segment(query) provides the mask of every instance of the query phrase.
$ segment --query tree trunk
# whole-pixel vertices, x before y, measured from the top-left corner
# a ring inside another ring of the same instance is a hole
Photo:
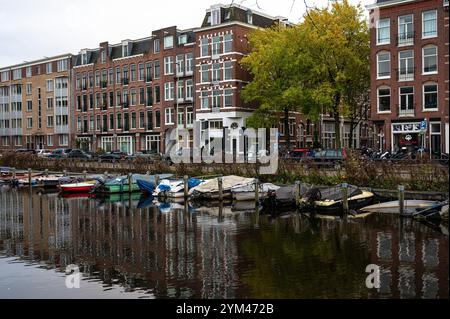
[[[284,123],[285,129],[286,147],[287,151],[290,151],[291,149],[290,138],[289,121],[289,109],[287,106],[284,110]]]
[[[353,146],[353,134],[354,130],[356,127],[355,122],[354,124],[353,119],[350,123],[350,130],[349,135],[350,133],[349,140],[349,148],[351,149],[355,148]]]
[[[341,122],[339,109],[341,97],[340,94],[337,93],[334,98],[333,112],[335,123],[335,146],[336,148],[340,148],[342,147],[341,142],[341,133],[340,128]]]

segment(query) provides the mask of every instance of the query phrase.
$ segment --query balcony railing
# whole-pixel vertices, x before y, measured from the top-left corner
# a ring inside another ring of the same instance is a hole
[[[397,44],[398,46],[413,45],[414,43],[414,37],[415,33],[413,32],[403,32],[405,33],[398,34],[397,40]]]
[[[400,69],[397,69],[397,81],[412,81],[414,80],[415,68],[404,68]]]
[[[398,117],[414,117],[415,115],[415,108],[416,104],[413,104],[412,107],[410,105],[408,108],[397,105],[398,111]]]

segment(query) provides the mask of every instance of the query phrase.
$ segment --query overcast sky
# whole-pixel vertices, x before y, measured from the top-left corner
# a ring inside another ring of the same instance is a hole
[[[77,54],[82,48],[97,48],[100,42],[107,41],[113,45],[125,39],[136,39],[149,36],[153,30],[175,25],[180,29],[199,27],[203,19],[206,9],[212,5],[218,3],[229,4],[233,0],[157,0],[24,0],[0,0],[0,67],[21,63],[27,61],[39,59],[45,56],[51,56],[67,53]],[[292,22],[298,22],[306,10],[303,0],[252,0],[235,0],[235,2],[270,15],[287,17]],[[328,0],[305,0],[309,6],[322,6],[327,4]],[[362,1],[363,5],[374,2],[374,0],[350,0],[354,5]]]

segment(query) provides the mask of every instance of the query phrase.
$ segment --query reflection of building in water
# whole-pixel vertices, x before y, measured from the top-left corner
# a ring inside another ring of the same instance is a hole
[[[444,236],[440,237],[435,234],[430,236],[433,230],[427,229],[422,232],[415,232],[413,227],[425,227],[416,222],[409,220],[400,220],[398,224],[386,224],[383,229],[373,230],[372,242],[373,262],[381,267],[381,279],[379,292],[382,297],[405,298],[427,298],[448,297],[448,254],[448,238]]]
[[[182,210],[163,215],[153,208],[139,209],[130,209],[127,201],[116,203],[100,203],[94,200],[80,199],[62,199],[53,195],[40,196],[34,193],[31,200],[28,192],[1,192],[0,213],[0,250],[4,250],[8,255],[17,256],[47,264],[49,268],[57,268],[63,271],[67,265],[74,263],[80,265],[81,270],[87,275],[101,278],[106,285],[111,285],[119,282],[130,289],[145,289],[158,297],[195,298],[234,298],[233,282],[236,278],[233,259],[237,254],[232,222],[212,222],[212,219],[186,213]]]

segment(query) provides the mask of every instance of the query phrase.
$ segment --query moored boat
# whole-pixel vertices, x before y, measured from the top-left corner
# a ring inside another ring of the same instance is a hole
[[[184,197],[184,179],[163,179],[153,192],[153,196],[157,197],[176,198],[180,198]],[[195,178],[188,178],[188,190],[189,190],[202,184],[206,182]]]
[[[392,201],[373,205],[364,207],[360,211],[364,212],[383,213],[400,214],[400,204],[398,200],[396,201]],[[440,203],[436,201],[414,200],[404,200],[404,210],[405,214],[411,214],[417,212],[417,210],[423,210],[431,208],[439,204]]]
[[[90,192],[96,186],[97,182],[96,180],[92,180],[92,181],[79,182],[67,184],[60,185],[60,188],[62,192],[69,193],[75,193]]]
[[[190,197],[193,199],[219,199],[219,182],[218,178],[214,178],[206,181],[196,187],[192,188],[189,192]],[[250,178],[246,178],[237,176],[226,176],[222,178],[222,188],[223,192],[222,194],[223,198],[231,198],[232,196],[231,190],[233,187],[244,186],[254,182],[254,179]]]
[[[255,200],[255,191],[256,185],[255,181],[251,181],[253,182],[246,185],[236,186],[231,189],[232,194],[234,199],[238,201],[248,201]],[[262,199],[266,198],[269,192],[278,190],[281,187],[270,183],[265,183],[258,186],[259,190],[259,198]]]

